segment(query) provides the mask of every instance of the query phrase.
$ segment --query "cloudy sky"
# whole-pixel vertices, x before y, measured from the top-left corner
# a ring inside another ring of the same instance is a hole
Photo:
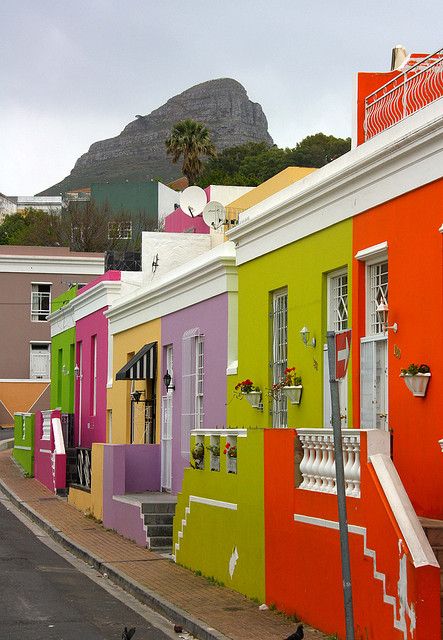
[[[199,82],[218,77],[233,77],[244,85],[251,99],[261,104],[268,119],[270,133],[279,146],[293,146],[306,135],[320,131],[339,136],[350,136],[353,87],[356,71],[388,71],[392,47],[401,42],[408,51],[433,52],[443,47],[442,33],[443,0],[429,0],[425,4],[410,0],[319,0],[310,3],[305,0],[0,0],[0,71],[2,81],[0,95],[0,192],[12,195],[31,195],[66,177],[77,159],[94,141],[117,135],[136,114],[147,114],[174,95]]]

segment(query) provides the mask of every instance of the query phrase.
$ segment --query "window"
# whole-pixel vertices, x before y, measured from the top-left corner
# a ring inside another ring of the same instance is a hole
[[[328,330],[338,332],[348,329],[348,276],[346,271],[333,273],[328,278],[329,291],[328,302]]]
[[[284,372],[287,367],[287,329],[288,325],[287,314],[287,303],[288,301],[287,290],[281,290],[273,293],[271,318],[272,322],[272,384],[277,384],[284,375]],[[280,428],[287,427],[287,398],[283,396],[277,400],[273,400],[272,414],[273,418],[273,427]]]
[[[30,343],[30,379],[50,379],[50,343]],[[60,377],[59,383],[60,387],[62,382]]]
[[[32,283],[31,300],[31,320],[34,322],[42,322],[47,321],[47,318],[50,312],[51,300],[51,283]]]
[[[196,338],[196,345],[195,349],[196,357],[196,364],[195,362],[196,371],[195,405],[195,428],[198,429],[203,427],[203,387],[204,365],[204,344],[202,335]]]
[[[204,337],[198,328],[193,328],[184,333],[182,339],[182,389],[181,436],[181,453],[184,458],[189,457],[189,442],[191,430],[203,427],[204,409],[203,393],[204,381]]]
[[[367,316],[366,321],[367,335],[375,335],[383,333],[383,329],[376,310],[380,304],[388,304],[388,263],[386,259],[383,261],[367,265]]]
[[[92,369],[91,382],[91,415],[95,417],[97,410],[97,335],[93,335],[91,339],[91,365]]]
[[[127,221],[119,222],[113,221],[108,223],[108,239],[132,239],[132,221]]]

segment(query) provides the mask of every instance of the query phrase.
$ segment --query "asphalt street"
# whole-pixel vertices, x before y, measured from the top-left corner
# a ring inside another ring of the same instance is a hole
[[[90,567],[62,549],[41,530],[32,524],[30,529],[23,523],[27,520],[19,513],[20,520],[13,513],[18,513],[0,493],[0,640],[120,640],[124,626],[137,628],[132,640],[164,640],[178,636],[172,631],[172,624],[115,586]],[[47,545],[59,549],[58,554]]]

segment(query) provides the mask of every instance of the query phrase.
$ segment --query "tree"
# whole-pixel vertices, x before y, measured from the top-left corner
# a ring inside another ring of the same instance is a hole
[[[203,165],[202,157],[216,157],[216,150],[211,140],[209,131],[203,124],[190,119],[186,119],[175,124],[169,137],[165,142],[167,153],[172,156],[172,160],[175,164],[183,155],[182,173],[188,178],[189,185],[193,185],[202,171]]]
[[[197,183],[203,187],[212,184],[250,186],[256,186],[290,166],[311,167],[320,167],[335,159],[350,150],[350,138],[343,139],[319,133],[305,138],[293,148],[280,148],[275,145],[271,147],[265,143],[249,143],[224,150],[215,159],[211,159],[207,162]]]

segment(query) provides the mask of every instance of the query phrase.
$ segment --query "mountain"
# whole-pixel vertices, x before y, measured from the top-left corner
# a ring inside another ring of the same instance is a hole
[[[165,141],[175,123],[186,118],[191,118],[203,123],[209,128],[215,147],[220,150],[248,142],[267,142],[271,145],[273,141],[268,132],[267,120],[260,105],[249,100],[245,88],[234,79],[222,78],[205,82],[194,86],[168,100],[164,105],[144,116],[138,116],[124,128],[118,136],[93,143],[87,152],[78,159],[70,174],[60,182],[42,191],[37,195],[56,195],[67,190],[89,186],[93,182],[98,182],[158,178],[165,182],[175,179],[181,174],[181,163],[173,164],[165,152]]]

